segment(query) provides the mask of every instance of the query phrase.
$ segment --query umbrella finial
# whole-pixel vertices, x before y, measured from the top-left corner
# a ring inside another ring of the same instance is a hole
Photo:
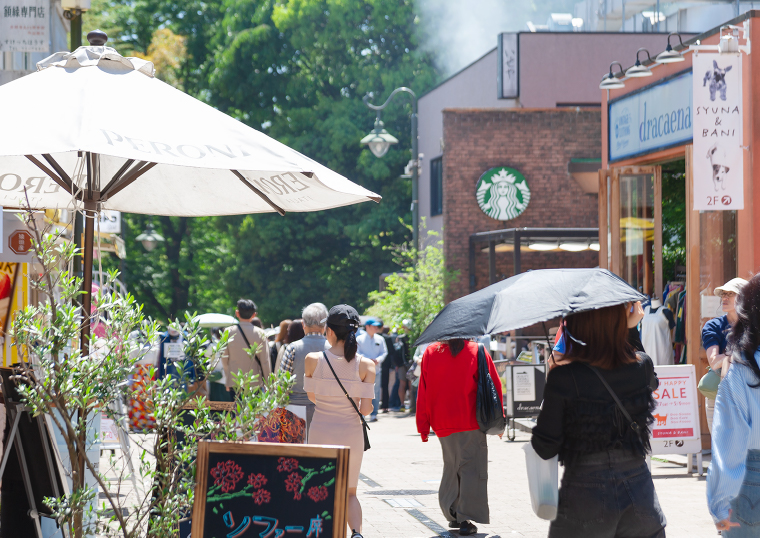
[[[91,31],[87,35],[87,39],[91,46],[104,46],[108,39],[107,34],[99,29]]]

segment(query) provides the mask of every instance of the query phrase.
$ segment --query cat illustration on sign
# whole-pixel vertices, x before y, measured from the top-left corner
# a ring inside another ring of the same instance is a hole
[[[726,189],[726,178],[731,167],[727,166],[728,162],[725,149],[716,142],[708,149],[707,157],[710,161],[712,169],[714,187],[716,192]]]
[[[732,69],[730,65],[724,69],[720,68],[715,60],[713,60],[713,69],[707,71],[703,80],[703,88],[709,80],[710,101],[715,101],[717,92],[720,92],[720,96],[721,100],[726,101],[727,98],[726,93],[727,89],[726,78],[726,73]]]

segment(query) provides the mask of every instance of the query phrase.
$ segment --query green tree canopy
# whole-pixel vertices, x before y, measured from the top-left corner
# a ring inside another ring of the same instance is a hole
[[[129,257],[127,283],[153,314],[177,316],[186,301],[198,309],[230,310],[239,296],[254,298],[266,323],[299,316],[301,308],[310,302],[348,302],[363,310],[368,292],[377,289],[379,274],[395,270],[391,254],[382,247],[407,240],[408,230],[398,221],[410,222],[411,183],[399,176],[410,157],[410,124],[411,102],[401,95],[382,115],[387,129],[401,141],[382,159],[377,159],[358,142],[373,127],[374,115],[361,101],[365,93],[372,93],[374,101],[383,101],[396,86],[410,86],[418,95],[433,86],[438,77],[430,57],[419,50],[419,23],[412,0],[213,0],[207,3],[194,0],[133,0],[126,9],[114,0],[96,0],[105,31],[113,30],[119,50],[148,54],[156,30],[166,27],[184,39],[186,53],[178,79],[182,89],[241,121],[260,130],[383,196],[382,204],[368,203],[316,213],[279,215],[269,214],[207,219],[183,226],[180,219],[155,219],[160,234],[169,223],[183,229],[180,251],[186,255],[187,272],[169,255],[169,241],[150,254],[127,242],[136,252]],[[149,296],[150,283],[160,283],[163,290],[177,289],[175,296]],[[215,270],[214,275],[200,276],[198,271]],[[134,217],[133,222],[145,225],[145,219]]]

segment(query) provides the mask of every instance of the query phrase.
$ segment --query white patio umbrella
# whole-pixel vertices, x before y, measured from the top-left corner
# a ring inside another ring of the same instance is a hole
[[[273,212],[304,212],[328,209],[371,200],[379,202],[381,197],[309,158],[155,78],[152,63],[136,58],[125,58],[105,45],[108,36],[98,30],[87,35],[91,45],[72,52],[59,52],[38,63],[38,71],[0,87],[0,203],[5,207],[23,207],[27,195],[33,208],[71,208],[72,204],[85,211],[84,270],[84,291],[91,289],[94,214],[105,209],[147,214],[177,216],[206,216]],[[86,293],[82,307],[89,313],[90,294]],[[90,334],[86,322],[83,342]]]

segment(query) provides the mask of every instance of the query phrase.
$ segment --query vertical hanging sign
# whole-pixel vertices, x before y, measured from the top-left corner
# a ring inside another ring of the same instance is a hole
[[[699,54],[695,54],[693,60],[693,160],[694,210],[738,210],[744,208],[744,184],[743,115],[741,76],[741,54]]]
[[[52,3],[48,0],[0,0],[0,52],[49,52],[49,10]]]

